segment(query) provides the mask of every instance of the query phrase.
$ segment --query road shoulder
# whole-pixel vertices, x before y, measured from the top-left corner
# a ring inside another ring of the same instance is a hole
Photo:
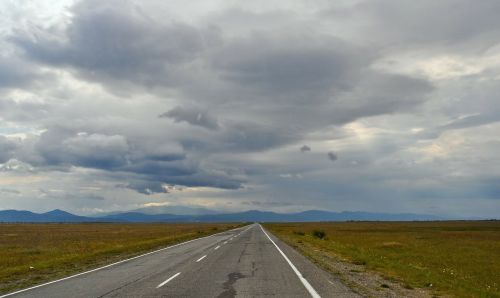
[[[294,256],[298,261],[302,258],[314,263],[324,271],[331,275],[333,279],[337,280],[339,283],[362,296],[379,298],[386,297],[430,298],[434,296],[431,293],[423,289],[418,289],[406,287],[402,284],[395,280],[388,279],[375,272],[367,270],[363,265],[357,265],[344,260],[339,257],[320,250],[307,243],[296,243],[289,239],[282,239],[277,237],[272,234],[282,248],[289,257]]]
[[[337,276],[316,265],[309,259],[270,232],[269,230],[265,229],[268,234],[272,239],[280,248],[297,268],[305,279],[307,279],[309,282],[319,294],[322,298],[329,297],[361,297],[361,295],[355,290],[346,285],[344,281]]]

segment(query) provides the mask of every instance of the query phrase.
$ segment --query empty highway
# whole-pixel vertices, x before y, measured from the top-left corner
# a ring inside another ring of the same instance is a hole
[[[248,226],[179,244],[140,256],[46,284],[5,295],[0,297],[123,297],[360,297],[332,275],[322,270],[265,230],[257,223]]]

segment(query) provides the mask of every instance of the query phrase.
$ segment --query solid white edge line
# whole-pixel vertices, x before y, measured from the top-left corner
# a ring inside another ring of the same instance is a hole
[[[175,278],[182,273],[180,272],[178,272],[157,286],[156,288],[159,288],[163,286]]]
[[[239,229],[243,228],[241,227],[225,231],[210,235],[199,238],[196,238],[170,246],[146,253],[130,258],[126,259],[94,269],[76,274],[63,278],[45,283],[31,287],[20,290],[0,296],[0,298],[11,296],[17,294],[34,289],[48,285],[66,280],[83,275],[97,271],[116,265],[129,261],[142,257],[175,247],[189,243],[195,241],[211,237],[220,234]]]
[[[274,245],[284,258],[293,270],[307,290],[313,298],[321,298],[321,297],[305,278],[302,275],[295,266],[284,253],[271,238],[265,231],[261,225],[259,224],[260,227],[263,232],[267,237]]]
[[[205,255],[203,256],[197,260],[195,261],[198,262],[199,262],[204,259],[207,255]]]

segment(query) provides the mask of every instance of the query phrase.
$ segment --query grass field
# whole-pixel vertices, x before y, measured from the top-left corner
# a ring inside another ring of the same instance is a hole
[[[316,252],[320,251],[357,264],[362,264],[369,270],[380,272],[383,276],[400,281],[408,287],[427,288],[437,295],[448,295],[454,297],[500,297],[500,221],[457,221],[455,222],[367,222],[266,224],[267,228],[283,240],[296,247],[310,257],[320,262]]]
[[[113,262],[157,248],[241,226],[236,224],[199,224],[194,224],[0,224],[0,294],[35,284],[69,275],[70,274]]]

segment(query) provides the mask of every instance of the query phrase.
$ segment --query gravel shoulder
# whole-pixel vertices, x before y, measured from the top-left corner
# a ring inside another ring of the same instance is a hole
[[[318,265],[336,276],[356,292],[365,297],[381,298],[396,297],[422,298],[438,297],[428,289],[414,288],[410,287],[394,279],[387,278],[376,272],[367,269],[362,265],[352,263],[344,259],[340,256],[327,252],[321,250],[305,242],[299,243],[281,236],[274,234],[279,238]],[[442,298],[447,296],[438,296]]]

